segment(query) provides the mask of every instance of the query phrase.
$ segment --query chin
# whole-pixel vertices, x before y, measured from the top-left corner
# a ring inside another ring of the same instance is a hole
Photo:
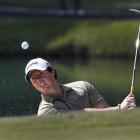
[[[54,91],[43,91],[42,93],[47,96],[56,97],[60,96],[60,94],[58,92]]]
[[[59,97],[61,95],[59,93],[55,92],[50,92],[52,93],[47,93],[48,96],[53,97]]]

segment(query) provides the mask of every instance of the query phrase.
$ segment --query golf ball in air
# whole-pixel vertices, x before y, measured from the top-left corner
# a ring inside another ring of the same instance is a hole
[[[29,43],[27,41],[23,41],[21,44],[22,49],[26,50],[27,49],[29,48]]]

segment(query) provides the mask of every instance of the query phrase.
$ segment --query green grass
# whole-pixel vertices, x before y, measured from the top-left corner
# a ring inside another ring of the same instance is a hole
[[[112,20],[96,20],[98,21],[92,20],[87,20],[85,21],[75,22],[75,25],[71,26],[73,27],[65,33],[55,38],[55,41],[49,43],[48,48],[49,49],[51,49],[59,54],[69,54],[69,52],[73,52],[74,54],[78,54],[82,53],[86,54],[86,52],[88,56],[93,55],[109,56],[110,55],[115,56],[117,55],[128,56],[132,54],[132,51],[137,33],[138,23],[140,21],[122,20],[124,21]]]
[[[20,48],[20,44],[23,40],[27,40],[30,44],[30,48],[25,52],[29,54],[40,55],[46,55],[53,54],[62,56],[66,55],[85,56],[120,56],[124,57],[127,56],[131,57],[134,47],[134,45],[138,30],[139,20],[108,20],[76,20],[70,19],[68,20],[64,19],[58,20],[60,19],[34,19],[22,18],[24,19],[18,18],[1,18],[0,23],[1,32],[0,35],[2,36],[0,39],[1,46],[0,49],[0,53],[4,55],[18,55],[23,54],[23,50]],[[10,32],[13,34],[6,34]]]
[[[124,1],[118,0],[105,0],[107,1],[99,0],[89,0],[85,1],[83,0],[83,4],[84,4],[86,9],[93,10],[98,9],[103,10],[107,9],[105,10],[117,10],[128,9],[133,7],[134,8],[138,8],[140,7],[140,3],[139,0],[133,0],[135,1],[129,0],[122,0]]]
[[[112,138],[115,140],[129,140],[133,139],[138,140],[139,138],[140,120],[138,119],[140,114],[140,110],[138,109],[134,111],[117,112],[119,111],[114,112],[86,113],[71,113],[65,114],[58,116],[52,116],[36,118],[35,116],[25,117],[3,118],[0,119],[0,139],[3,140],[18,140],[19,138],[22,140],[42,140],[46,139],[53,140],[64,140],[62,139],[73,140],[79,139],[84,140],[90,140],[94,139],[98,140],[112,140]]]

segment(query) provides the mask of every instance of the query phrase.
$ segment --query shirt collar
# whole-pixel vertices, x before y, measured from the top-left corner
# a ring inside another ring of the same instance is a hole
[[[66,86],[62,84],[60,84],[60,88],[62,89],[62,98],[65,99],[67,94],[71,89],[71,88]],[[47,95],[41,94],[42,98],[47,101],[47,100],[51,101],[56,97],[45,96]]]
[[[62,95],[64,100],[67,94],[71,89],[71,88],[61,84],[60,86],[62,90]]]

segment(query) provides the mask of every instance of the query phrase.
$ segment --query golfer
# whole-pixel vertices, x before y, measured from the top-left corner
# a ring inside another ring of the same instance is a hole
[[[75,111],[82,111],[89,112],[100,111],[121,110],[128,110],[136,107],[135,103],[135,99],[134,96],[130,95],[130,94],[123,100],[121,104],[118,104],[118,106],[111,107],[105,100],[96,90],[93,85],[85,81],[78,81],[66,84],[60,84],[57,80],[57,75],[56,70],[48,61],[41,58],[37,58],[29,61],[25,69],[25,77],[27,82],[29,83],[36,89],[41,93],[42,100],[39,106],[38,112],[38,116],[42,115],[51,114],[58,114],[66,112]]]

